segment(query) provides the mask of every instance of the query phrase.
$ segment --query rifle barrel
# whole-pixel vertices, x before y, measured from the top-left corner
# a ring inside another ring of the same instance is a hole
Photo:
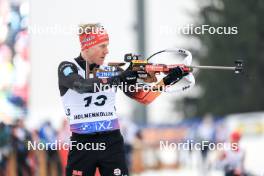
[[[191,68],[206,69],[212,69],[215,70],[213,69],[227,70],[234,70],[237,68],[235,67],[218,66],[197,66],[189,65],[191,66],[186,66]]]

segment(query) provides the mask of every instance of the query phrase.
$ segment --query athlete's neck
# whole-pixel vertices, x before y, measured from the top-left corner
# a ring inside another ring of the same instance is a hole
[[[81,56],[84,61],[88,62],[89,65],[93,64],[88,57],[87,58],[83,52],[81,52]]]

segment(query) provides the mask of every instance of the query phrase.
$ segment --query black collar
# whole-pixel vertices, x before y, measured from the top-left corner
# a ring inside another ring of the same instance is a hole
[[[86,62],[81,55],[81,54],[76,58],[75,59],[75,60],[79,65],[82,69],[86,70]],[[95,68],[99,68],[99,65],[95,64],[90,64],[89,67],[90,72],[91,71]]]

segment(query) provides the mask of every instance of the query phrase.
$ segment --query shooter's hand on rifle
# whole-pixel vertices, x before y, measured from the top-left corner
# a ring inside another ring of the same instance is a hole
[[[129,85],[136,84],[137,82],[138,75],[136,71],[133,71],[128,69],[126,70],[119,75],[120,79],[121,82],[124,83],[128,84]]]
[[[168,74],[168,75],[163,78],[163,81],[165,85],[172,85],[181,80],[184,76],[188,75],[188,72],[185,72],[182,67],[178,67],[180,66],[176,67],[170,70]]]

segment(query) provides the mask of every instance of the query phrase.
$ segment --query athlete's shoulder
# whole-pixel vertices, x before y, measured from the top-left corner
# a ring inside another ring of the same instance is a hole
[[[63,61],[59,64],[58,68],[58,72],[59,74],[63,73],[63,75],[67,76],[72,73],[78,73],[78,69],[76,65],[76,64],[71,61],[65,61],[67,60]]]

